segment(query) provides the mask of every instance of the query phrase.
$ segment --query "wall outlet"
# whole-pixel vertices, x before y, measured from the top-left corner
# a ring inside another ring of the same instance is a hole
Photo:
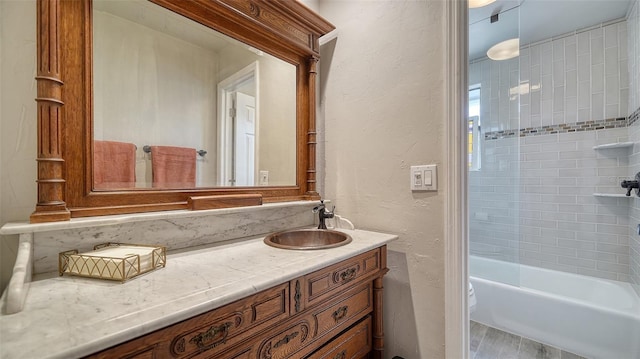
[[[262,170],[260,171],[259,172],[259,185],[261,186],[265,186],[269,184],[269,171]]]

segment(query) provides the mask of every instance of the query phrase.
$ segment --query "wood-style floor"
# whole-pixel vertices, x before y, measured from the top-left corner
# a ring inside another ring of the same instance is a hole
[[[573,359],[588,359],[581,356],[571,353],[525,338],[471,321],[470,338],[470,359]]]

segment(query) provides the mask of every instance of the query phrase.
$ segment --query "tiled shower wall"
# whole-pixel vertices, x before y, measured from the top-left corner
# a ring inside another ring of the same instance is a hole
[[[593,193],[624,193],[618,182],[630,175],[630,156],[637,148],[594,150],[595,145],[629,140],[629,130],[626,119],[638,93],[629,72],[637,59],[630,60],[626,50],[635,51],[637,30],[623,20],[539,43],[523,49],[519,59],[497,62],[488,59],[470,64],[470,84],[481,84],[481,114],[483,135],[494,132],[487,140],[482,138],[482,169],[470,172],[470,251],[474,254],[564,271],[624,281],[638,282],[639,242],[628,230],[636,225],[629,220],[629,206],[639,201],[636,213],[640,219],[640,199],[599,197]],[[624,120],[595,125],[581,122],[624,118]],[[542,128],[566,123],[564,134],[556,128]],[[520,130],[529,134],[520,138]],[[640,152],[636,164],[640,170]]]
[[[483,130],[494,131],[546,126],[612,118],[625,117],[629,114],[628,108],[629,96],[627,24],[624,20],[606,25],[598,25],[588,30],[583,30],[523,47],[518,58],[506,61],[494,61],[487,59],[472,62],[469,71],[469,85],[481,84],[481,114]]]
[[[640,116],[640,2],[636,0],[627,18],[628,34],[629,65],[630,95],[629,103],[631,116]],[[640,198],[636,197],[630,203],[630,226],[629,230],[630,242],[630,272],[631,282],[636,292],[640,296],[640,237],[635,227],[640,223]],[[640,171],[640,121],[636,120],[629,128],[629,138],[634,144],[629,161],[629,175],[633,176]]]
[[[626,177],[629,149],[592,150],[594,145],[627,140],[627,128],[610,129],[521,137],[485,141],[482,166],[481,170],[470,174],[470,252],[477,255],[569,272],[629,282],[629,229],[628,205],[632,198],[596,197],[593,193],[623,193],[618,182]]]

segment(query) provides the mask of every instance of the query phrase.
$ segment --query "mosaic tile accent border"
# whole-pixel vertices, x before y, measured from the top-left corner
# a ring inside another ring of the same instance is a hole
[[[637,122],[640,118],[640,108],[638,108],[629,116],[628,125],[630,126]]]
[[[488,132],[485,133],[485,140],[492,140],[516,137],[523,137],[562,133],[581,132],[605,129],[626,127],[630,124],[631,116],[628,118],[624,117],[620,118],[615,118],[596,121],[583,121],[574,123],[527,128]],[[640,116],[640,111],[636,111],[634,121],[637,121]]]

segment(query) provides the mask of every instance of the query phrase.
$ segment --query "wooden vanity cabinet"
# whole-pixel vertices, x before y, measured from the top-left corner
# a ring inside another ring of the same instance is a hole
[[[282,359],[286,358],[337,359],[381,358],[383,349],[382,306],[382,278],[386,272],[386,245],[372,250],[245,298],[89,356],[89,358],[180,358],[253,359]]]

